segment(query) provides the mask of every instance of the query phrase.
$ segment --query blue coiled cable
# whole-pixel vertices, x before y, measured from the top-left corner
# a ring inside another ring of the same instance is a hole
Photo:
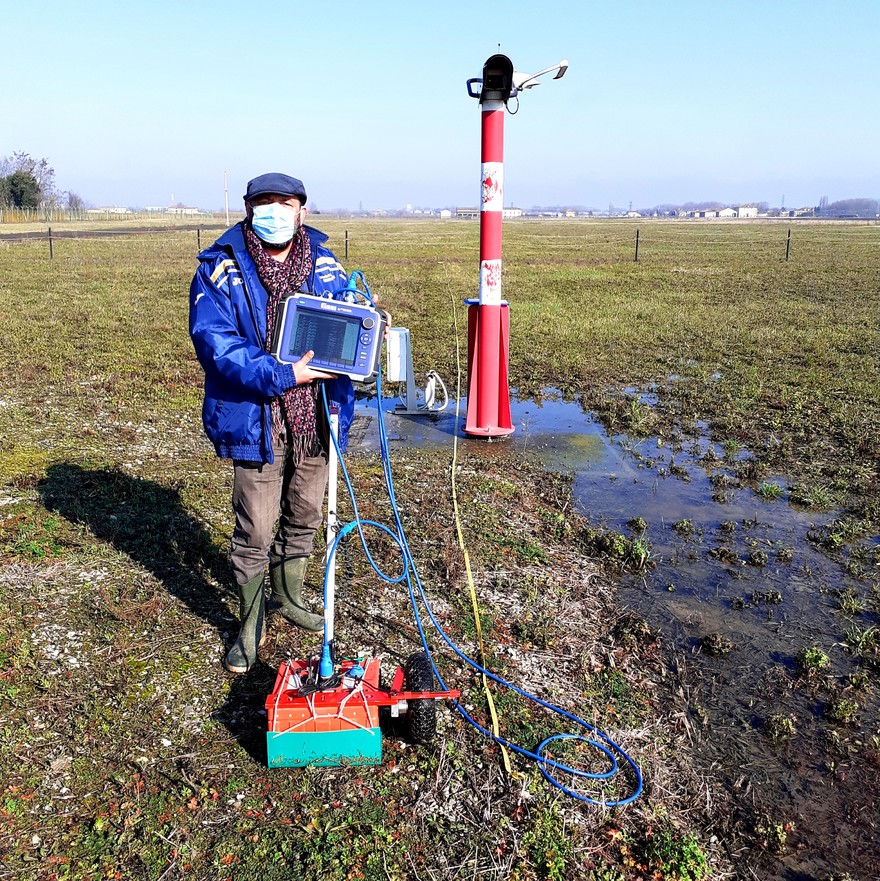
[[[544,739],[533,752],[493,733],[472,718],[457,699],[452,705],[466,721],[488,738],[535,762],[544,777],[553,785],[571,797],[587,803],[609,807],[620,807],[635,801],[643,790],[643,779],[640,769],[627,752],[603,732],[583,719],[522,689],[490,671],[468,656],[449,638],[434,615],[426,596],[408,544],[395,497],[386,430],[382,408],[381,365],[375,382],[381,458],[386,487],[397,530],[396,534],[386,526],[375,521],[360,519],[352,485],[335,433],[330,432],[337,453],[355,518],[339,530],[329,549],[324,585],[325,605],[328,598],[328,573],[333,565],[338,543],[356,529],[364,551],[373,570],[386,582],[396,584],[405,580],[419,635],[435,676],[442,690],[447,688],[435,664],[424,630],[413,585],[414,581],[425,610],[435,630],[454,653],[470,667],[508,689],[590,732],[591,736],[573,733],[558,733]],[[633,792],[625,798],[610,800],[597,799],[567,787],[551,774],[548,768],[583,779],[608,780],[621,770],[618,755],[629,765],[635,775],[636,785]],[[611,766],[605,771],[594,773],[567,766],[547,756],[546,751],[553,742],[571,740],[588,744],[606,756]],[[370,554],[363,526],[370,526],[386,533],[400,549],[403,565],[403,572],[395,578],[383,572]],[[329,417],[329,406],[326,395],[326,389],[322,387],[324,405]]]

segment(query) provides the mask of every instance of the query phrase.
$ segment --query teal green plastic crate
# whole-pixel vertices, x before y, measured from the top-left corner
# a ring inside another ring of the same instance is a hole
[[[362,765],[380,764],[382,755],[382,740],[380,727],[366,729],[355,728],[346,730],[307,732],[288,731],[267,733],[267,759],[269,768],[284,767]]]

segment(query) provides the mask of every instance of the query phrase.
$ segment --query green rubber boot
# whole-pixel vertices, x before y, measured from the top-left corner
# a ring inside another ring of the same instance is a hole
[[[281,558],[273,555],[270,558],[270,571],[273,604],[287,620],[304,630],[315,633],[323,631],[323,617],[310,611],[304,604],[302,596],[304,579],[308,557]]]
[[[264,591],[264,576],[262,575],[243,585],[238,585],[240,630],[237,640],[230,649],[224,661],[224,667],[231,673],[245,673],[257,662],[257,649],[262,641],[265,610]]]

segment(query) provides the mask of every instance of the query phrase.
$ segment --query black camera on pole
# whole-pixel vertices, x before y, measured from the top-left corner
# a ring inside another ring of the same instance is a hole
[[[514,70],[512,61],[506,56],[502,54],[496,54],[487,59],[483,66],[483,73],[482,78],[475,78],[467,80],[468,93],[472,97],[479,98],[480,104],[490,101],[500,101],[506,103],[509,98],[516,95],[513,79]],[[479,83],[479,91],[475,88]]]
[[[481,104],[492,101],[500,101],[506,105],[509,99],[518,96],[520,92],[530,89],[539,84],[538,79],[548,73],[554,73],[553,79],[560,79],[568,69],[568,60],[563,60],[558,64],[533,74],[524,73],[514,70],[511,60],[503,54],[495,54],[484,62],[482,78],[467,79],[467,87],[470,97],[478,98]]]

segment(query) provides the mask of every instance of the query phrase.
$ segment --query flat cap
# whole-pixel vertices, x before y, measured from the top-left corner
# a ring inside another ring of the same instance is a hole
[[[303,205],[307,202],[307,197],[305,189],[301,180],[282,173],[274,172],[260,175],[248,182],[244,199],[247,203],[259,195],[274,194],[299,198]]]

